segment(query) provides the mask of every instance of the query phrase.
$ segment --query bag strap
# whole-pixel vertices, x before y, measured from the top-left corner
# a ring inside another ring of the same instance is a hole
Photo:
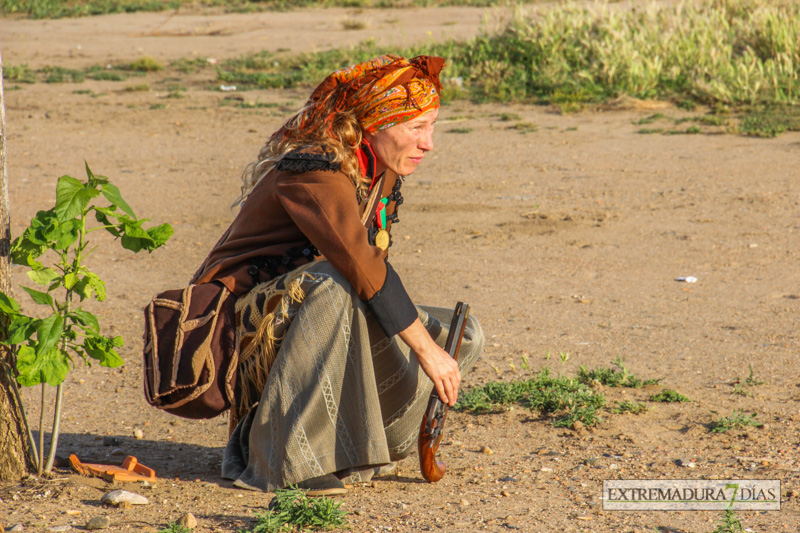
[[[371,190],[366,203],[367,204],[365,210],[362,214],[361,220],[363,225],[368,228],[372,222],[376,214],[376,205],[380,199],[385,182],[387,178],[387,174],[392,171],[387,169],[381,176],[376,184]],[[399,179],[399,176],[395,175],[395,179]]]

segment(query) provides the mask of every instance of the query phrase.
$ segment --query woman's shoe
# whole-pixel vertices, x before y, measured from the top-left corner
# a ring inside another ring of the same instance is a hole
[[[297,484],[297,487],[305,490],[305,496],[314,497],[340,495],[345,494],[347,490],[343,482],[332,473],[314,478],[308,479]]]
[[[369,467],[361,469],[349,469],[336,473],[337,477],[347,484],[360,483],[358,482],[365,483],[370,481],[375,477],[391,474],[397,469],[397,462],[391,462],[385,465],[376,467]]]

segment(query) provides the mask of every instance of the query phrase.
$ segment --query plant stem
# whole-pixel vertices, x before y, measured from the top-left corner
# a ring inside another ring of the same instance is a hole
[[[55,457],[59,434],[61,409],[63,396],[63,382],[57,386],[57,396],[55,405],[52,435],[48,457],[44,470],[45,472],[49,473],[52,469]]]
[[[45,402],[46,398],[46,383],[41,383],[41,401],[39,423],[39,439],[37,469],[37,475],[41,477],[44,463],[44,415],[46,404]]]
[[[60,420],[63,401],[63,382],[57,386],[57,394],[55,406],[51,442],[47,460],[44,470],[49,473],[52,469],[56,453],[60,430]],[[86,229],[86,213],[84,212],[81,218],[81,226],[79,232],[79,241],[76,247],[76,257],[73,263],[73,271],[78,273],[81,261],[81,256],[84,246],[84,236]],[[65,317],[70,313],[71,305],[72,291],[67,289],[65,299],[65,306],[63,312]],[[66,354],[67,338],[62,336],[61,343],[61,352]]]

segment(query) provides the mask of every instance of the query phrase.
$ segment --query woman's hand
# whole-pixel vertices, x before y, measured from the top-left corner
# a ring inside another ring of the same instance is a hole
[[[407,329],[399,333],[400,337],[414,352],[421,367],[425,373],[431,380],[441,400],[452,407],[456,403],[461,377],[457,362],[433,340],[419,319],[417,319]]]

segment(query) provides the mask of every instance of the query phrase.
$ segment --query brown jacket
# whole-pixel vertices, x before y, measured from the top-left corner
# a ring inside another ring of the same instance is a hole
[[[282,171],[276,168],[266,175],[253,189],[229,228],[211,252],[192,281],[197,284],[219,281],[238,296],[246,293],[258,282],[268,281],[272,276],[261,268],[254,277],[253,261],[264,256],[282,256],[290,250],[305,247],[309,241],[352,285],[361,299],[368,303],[388,334],[394,334],[408,326],[416,314],[402,284],[386,260],[388,253],[369,243],[367,230],[361,222],[361,214],[367,201],[359,203],[353,181],[339,170],[322,169],[305,172]],[[385,178],[381,197],[389,196],[399,177],[392,173]],[[392,201],[386,206],[387,218],[396,211],[396,202]],[[278,273],[282,274],[291,268],[281,266]],[[295,266],[305,263],[306,259],[300,259]],[[382,312],[392,316],[381,319]],[[388,219],[387,230],[392,225]]]

